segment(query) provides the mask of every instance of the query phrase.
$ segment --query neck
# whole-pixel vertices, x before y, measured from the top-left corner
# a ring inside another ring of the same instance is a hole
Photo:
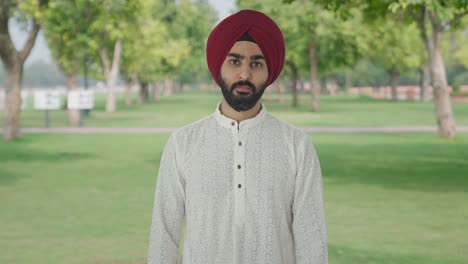
[[[262,102],[258,101],[255,106],[250,109],[246,111],[236,112],[238,111],[234,110],[224,99],[221,103],[220,110],[223,115],[230,118],[235,120],[239,123],[243,121],[254,117],[260,112],[261,108],[261,103]]]

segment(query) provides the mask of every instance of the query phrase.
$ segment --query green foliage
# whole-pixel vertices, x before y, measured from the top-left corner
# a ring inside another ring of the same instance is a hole
[[[102,76],[102,61],[98,54],[99,48],[104,47],[108,53],[112,55],[115,42],[126,38],[128,32],[136,25],[138,16],[141,11],[141,0],[134,1],[120,0],[116,1],[106,0],[80,0],[72,1],[50,0],[49,4],[50,8],[45,17],[46,28],[45,33],[55,61],[59,64],[62,70],[67,73],[75,73],[82,69],[81,66],[87,57],[91,64],[90,67],[92,76]]]
[[[150,1],[142,1],[142,8],[136,23],[132,29],[127,32],[123,49],[122,58],[122,70],[128,77],[136,73],[140,81],[145,82],[149,82],[162,79],[168,70],[168,65],[175,66],[179,63],[181,56],[186,53],[187,48],[185,43],[180,41],[176,41],[170,37],[169,29],[163,21],[154,17],[152,13],[155,7],[155,3]]]
[[[415,23],[409,24],[405,24],[395,20],[389,20],[387,19],[367,25],[372,35],[369,45],[373,48],[369,50],[368,55],[375,64],[384,68],[387,72],[398,75],[408,73],[422,64],[423,60],[422,51],[424,48],[423,44],[420,39],[418,29]]]
[[[166,78],[175,78],[183,82],[196,82],[200,77],[206,75],[204,44],[215,20],[214,11],[205,1],[146,1],[142,2],[144,7],[138,19],[138,24],[127,35],[127,44],[123,51],[123,71],[129,76],[136,73],[141,81],[146,82],[159,81]]]
[[[173,75],[177,76],[180,81],[186,83],[192,83],[206,80],[209,75],[206,67],[205,50],[206,41],[217,19],[216,11],[209,5],[207,1],[200,0],[196,1],[182,0],[168,5],[168,12],[161,14],[166,21],[172,38],[179,41],[184,41],[188,45],[186,54],[182,57],[180,62],[177,66],[172,68]]]
[[[318,67],[319,75],[325,76],[340,68],[344,68],[354,65],[357,61],[367,49],[366,33],[358,26],[360,22],[360,15],[352,9],[353,19],[348,20],[344,20],[316,4],[312,1],[296,1],[290,4],[280,3],[272,0],[268,1],[252,0],[237,0],[239,8],[251,8],[260,10],[270,15],[279,25],[285,37],[287,51],[286,56],[286,61],[293,62],[297,65],[301,73],[307,74],[309,70],[309,48],[311,43],[315,43],[318,60]]]
[[[371,61],[367,59],[365,59],[358,62],[351,70],[352,86],[371,86],[375,87],[379,86],[383,86],[387,81],[385,69],[382,68],[376,65]]]
[[[457,31],[452,34],[453,38],[450,38],[451,45],[455,46],[453,50],[453,57],[456,62],[464,66],[464,68],[468,70],[468,45],[465,43],[468,43],[468,19],[466,19],[464,25],[465,23],[465,27],[464,30]]]
[[[77,73],[85,58],[85,53],[88,48],[89,37],[87,34],[89,11],[89,5],[84,1],[52,1],[49,5],[49,9],[47,13],[45,24],[45,35],[54,60],[66,74]]]

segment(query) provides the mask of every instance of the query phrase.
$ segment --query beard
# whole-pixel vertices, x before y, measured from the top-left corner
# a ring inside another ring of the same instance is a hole
[[[262,84],[259,90],[252,82],[246,81],[241,81],[234,83],[229,87],[224,80],[221,75],[219,84],[223,95],[227,103],[237,112],[246,111],[254,107],[262,96],[266,88],[266,83]],[[239,86],[247,86],[251,89],[251,93],[247,95],[235,95],[234,92],[235,88]]]

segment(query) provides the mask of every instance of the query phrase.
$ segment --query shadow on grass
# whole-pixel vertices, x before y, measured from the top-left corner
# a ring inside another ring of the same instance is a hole
[[[0,186],[12,185],[13,184],[20,178],[20,175],[8,170],[0,169]]]
[[[20,175],[14,172],[14,166],[24,166],[31,162],[44,162],[48,163],[73,162],[80,161],[84,159],[90,159],[95,157],[95,155],[88,153],[73,152],[63,151],[54,153],[36,149],[17,144],[16,145],[8,144],[0,148],[0,165],[13,162],[18,164],[13,166],[9,164],[10,170],[0,169],[0,186],[5,185],[13,185],[18,179],[26,177],[24,175]]]
[[[372,251],[368,251],[355,249],[329,244],[329,263],[364,264],[395,264],[399,263],[403,264],[421,264],[419,263],[432,264],[447,263],[460,264],[465,263],[461,260],[449,259],[434,259],[433,257],[417,255],[413,255],[393,254],[384,252]]]
[[[316,144],[319,153],[324,177],[333,180],[334,184],[344,184],[357,183],[375,185],[386,188],[418,191],[439,192],[468,192],[468,149],[467,144],[426,144],[421,143],[408,145],[400,144],[372,144],[368,145],[354,144]]]
[[[31,137],[25,137],[17,140],[13,142],[2,142],[0,150],[0,163],[13,162],[55,162],[74,161],[86,159],[95,158],[96,155],[90,153],[70,151],[66,149],[60,151],[54,152],[44,150],[34,147],[28,145],[33,142]]]

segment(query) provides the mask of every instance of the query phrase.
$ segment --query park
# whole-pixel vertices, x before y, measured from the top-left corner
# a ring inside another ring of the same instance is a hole
[[[122,1],[120,5],[106,1],[76,1],[75,11],[84,13],[72,17],[67,1],[41,0],[36,3],[16,1],[0,4],[0,9],[10,8],[17,17],[30,17],[29,31],[33,36],[42,29],[58,71],[41,80],[41,70],[24,62],[34,43],[16,48],[18,62],[3,51],[0,78],[1,114],[0,129],[5,139],[0,141],[0,263],[146,263],[153,202],[162,152],[172,132],[212,114],[222,98],[221,90],[211,80],[207,71],[204,52],[206,37],[219,18],[216,9],[207,1]],[[468,203],[468,92],[467,57],[468,3],[457,2],[442,6],[440,1],[390,1],[386,4],[360,4],[368,1],[250,1],[235,1],[237,10],[248,8],[260,10],[277,19],[284,32],[288,51],[282,76],[266,90],[262,100],[268,112],[306,132],[318,152],[322,172],[328,240],[329,263],[346,264],[411,264],[468,263]],[[439,32],[436,27],[426,31],[426,44],[420,29],[434,26],[438,21],[453,22],[452,26]],[[425,14],[422,26],[413,20],[415,14]],[[85,95],[85,103],[76,103],[73,93]],[[5,31],[0,31],[0,53],[5,46]],[[10,19],[2,12],[0,22]],[[311,34],[318,38],[302,38]],[[183,246],[181,238],[179,261]]]

